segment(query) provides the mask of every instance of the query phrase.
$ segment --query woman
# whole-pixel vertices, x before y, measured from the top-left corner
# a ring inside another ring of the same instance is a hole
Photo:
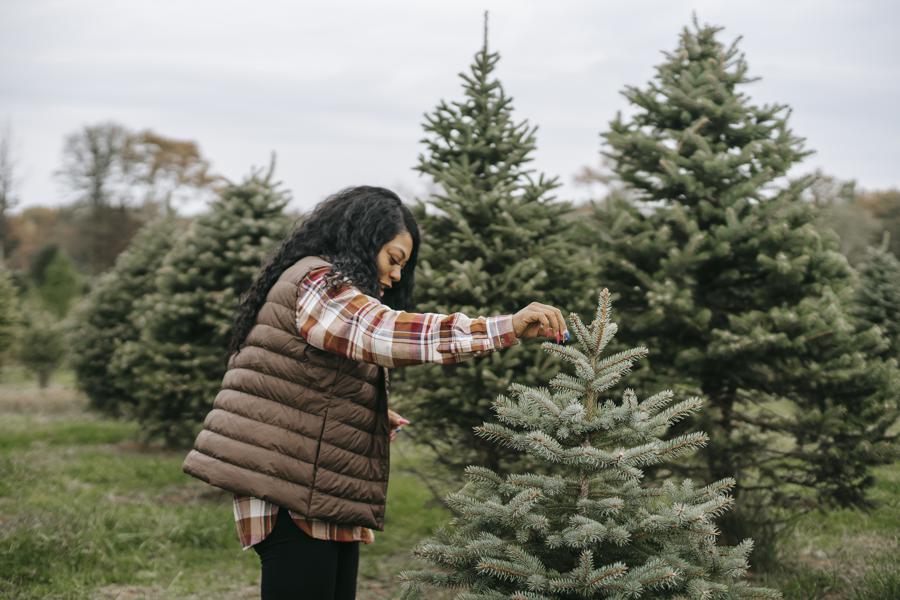
[[[515,314],[472,318],[462,314],[412,313],[414,276],[420,240],[415,218],[395,193],[380,187],[359,186],[342,190],[318,204],[306,220],[278,248],[243,298],[234,323],[222,387],[182,467],[185,472],[232,493],[236,525],[243,549],[254,548],[261,560],[261,592],[263,600],[300,597],[309,600],[351,599],[355,597],[359,543],[371,543],[383,524],[389,465],[389,442],[407,421],[388,408],[389,368],[424,363],[456,363],[519,343],[522,338],[561,336],[567,329],[560,310],[535,301]]]

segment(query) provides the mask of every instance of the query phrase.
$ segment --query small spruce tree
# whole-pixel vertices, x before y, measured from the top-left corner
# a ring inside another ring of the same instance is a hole
[[[265,176],[255,170],[240,183],[227,186],[212,203],[209,211],[193,221],[187,232],[179,237],[157,272],[154,292],[137,303],[134,312],[141,331],[139,339],[123,343],[114,359],[116,376],[132,375],[136,418],[143,424],[142,435],[146,441],[159,436],[169,446],[188,445],[193,440],[211,406],[225,371],[227,341],[239,298],[249,287],[268,254],[285,235],[290,224],[283,212],[290,195],[279,188],[280,182],[273,182],[274,158]]]
[[[503,477],[482,466],[467,467],[465,487],[446,498],[455,515],[448,525],[416,548],[415,554],[439,567],[403,572],[404,599],[419,598],[425,586],[461,588],[456,600],[542,600],[674,598],[779,598],[777,591],[751,586],[743,579],[752,542],[748,539],[733,547],[716,546],[716,518],[730,507],[733,478],[724,478],[702,487],[689,480],[647,484],[642,469],[692,452],[707,442],[705,433],[695,432],[662,439],[671,425],[700,409],[702,402],[697,396],[677,402],[669,389],[640,400],[632,389],[625,389],[618,401],[606,395],[648,350],[642,346],[611,354],[603,353],[618,328],[611,318],[611,296],[605,288],[600,294],[595,319],[586,327],[576,313],[570,316],[577,343],[566,347],[545,341],[541,348],[573,366],[574,374],[558,372],[544,388],[512,383],[509,396],[501,394],[493,402],[499,423],[484,423],[477,431],[485,440],[526,453],[547,466],[547,474],[515,473]]]
[[[101,277],[74,316],[75,324],[71,344],[73,351],[71,360],[78,386],[88,396],[90,407],[112,416],[126,416],[135,404],[133,375],[128,364],[116,365],[113,360],[121,345],[139,338],[138,316],[135,312],[136,302],[155,292],[155,277],[163,259],[173,246],[176,238],[183,228],[176,219],[164,218],[143,228],[134,238],[127,249],[117,257],[113,268]]]

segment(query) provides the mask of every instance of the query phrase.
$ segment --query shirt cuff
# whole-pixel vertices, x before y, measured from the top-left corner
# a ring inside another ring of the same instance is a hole
[[[513,314],[499,315],[486,318],[487,330],[492,351],[516,345],[520,343],[513,326]]]

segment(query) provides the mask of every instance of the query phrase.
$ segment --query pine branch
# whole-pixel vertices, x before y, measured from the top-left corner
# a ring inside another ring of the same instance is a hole
[[[594,338],[585,326],[580,316],[576,313],[571,313],[569,316],[569,322],[572,326],[572,330],[575,332],[575,336],[581,344],[582,348],[592,348],[595,344]]]
[[[657,414],[649,420],[648,426],[653,427],[665,427],[667,428],[681,420],[695,413],[701,409],[703,405],[703,401],[697,397],[692,397],[673,406]]]
[[[709,440],[708,436],[702,432],[693,432],[672,439],[662,443],[657,452],[659,458],[673,458],[696,450],[706,445]]]
[[[562,390],[566,390],[574,392],[578,394],[583,394],[586,390],[585,385],[578,379],[570,375],[562,373],[559,373],[550,380],[549,385],[554,388]]]

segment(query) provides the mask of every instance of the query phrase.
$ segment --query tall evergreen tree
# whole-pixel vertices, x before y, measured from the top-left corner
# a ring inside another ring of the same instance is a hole
[[[536,146],[535,127],[514,120],[512,102],[494,73],[500,54],[488,50],[486,16],[484,42],[468,72],[459,74],[463,82],[463,101],[441,102],[433,112],[425,116],[425,152],[420,155],[416,170],[432,178],[437,190],[426,202],[419,200],[413,209],[424,236],[416,275],[418,310],[444,313],[461,312],[470,316],[514,313],[534,301],[577,308],[583,297],[576,297],[570,282],[588,279],[588,261],[583,251],[568,241],[566,215],[571,212],[571,203],[555,201],[550,192],[559,186],[555,177],[549,179],[527,167]],[[459,467],[473,461],[498,467],[503,455],[473,434],[472,427],[480,424],[489,411],[491,399],[508,385],[512,378],[525,382],[539,381],[551,368],[545,356],[537,357],[522,345],[459,365],[428,365],[400,371],[394,382],[398,398],[408,398],[404,413],[413,422],[418,439],[433,446],[443,462]]]
[[[603,352],[618,330],[612,319],[609,290],[602,290],[594,321],[586,327],[575,313],[571,317],[577,343],[571,346],[542,343],[544,351],[574,366],[574,374],[559,372],[549,382],[549,388],[510,384],[510,396],[500,395],[493,404],[500,423],[485,423],[477,432],[491,442],[513,448],[547,464],[551,474],[515,473],[504,477],[480,465],[466,468],[467,485],[447,498],[454,515],[448,527],[417,547],[416,553],[439,567],[403,573],[406,599],[419,598],[424,585],[461,588],[457,600],[544,600],[674,598],[779,598],[774,590],[750,587],[743,579],[752,542],[749,538],[736,547],[716,546],[716,518],[731,506],[731,477],[700,487],[691,480],[646,484],[642,467],[672,460],[702,446],[708,440],[701,431],[662,439],[671,425],[700,409],[702,402],[697,396],[676,402],[670,389],[640,400],[632,389],[626,389],[618,401],[609,392],[649,350],[641,346],[613,354]]]
[[[852,298],[852,272],[833,233],[815,228],[815,208],[799,199],[812,178],[787,179],[787,171],[809,153],[786,125],[790,110],[786,105],[754,105],[742,90],[751,79],[737,40],[726,48],[717,38],[720,27],[698,25],[695,17],[693,29],[684,28],[678,46],[657,69],[654,79],[642,88],[627,86],[624,94],[636,110],[627,120],[618,114],[604,135],[616,174],[640,199],[634,203],[612,201],[595,223],[604,249],[597,254],[605,284],[618,291],[623,317],[635,325],[622,340],[627,344],[644,344],[659,349],[638,380],[649,388],[665,377],[686,381],[684,388],[708,399],[711,408],[699,420],[711,439],[701,462],[686,469],[700,479],[736,476],[738,508],[724,524],[733,541],[749,519],[769,522],[774,506],[796,511],[819,506],[864,504],[872,466],[890,458],[897,447],[886,431],[898,416],[894,393],[898,373],[890,364],[871,358],[885,343],[876,328],[860,329],[847,312]]]
[[[133,394],[137,401],[136,416],[143,424],[145,438],[160,436],[170,445],[190,444],[211,406],[225,371],[227,339],[240,295],[248,289],[267,255],[287,232],[289,221],[282,212],[290,197],[272,180],[274,160],[265,176],[255,170],[240,183],[227,186],[211,205],[209,211],[192,222],[188,231],[177,239],[174,246],[164,259],[155,279],[155,292],[137,303],[134,314],[141,330],[139,339],[122,344],[114,361],[118,373],[133,373]]]
[[[113,360],[121,345],[139,338],[138,316],[135,312],[135,303],[154,292],[156,273],[183,228],[175,219],[164,218],[143,228],[135,237],[128,248],[117,257],[113,268],[101,277],[76,313],[74,332],[71,343],[73,367],[79,388],[88,396],[90,406],[102,412],[115,416],[127,415],[135,404],[133,375],[126,364],[115,366]]]

